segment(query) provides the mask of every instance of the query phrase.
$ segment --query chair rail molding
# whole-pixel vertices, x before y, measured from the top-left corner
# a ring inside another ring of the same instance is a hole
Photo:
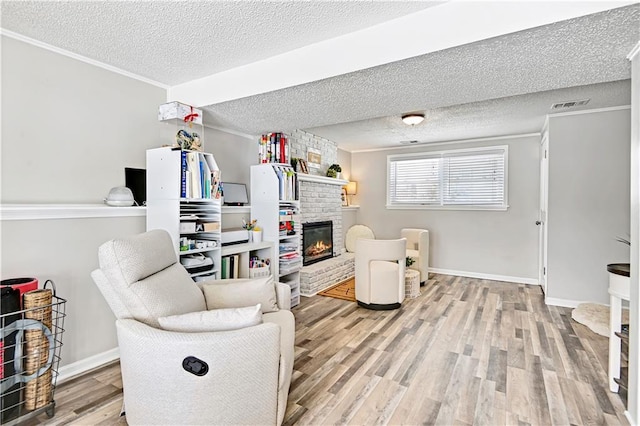
[[[94,218],[121,217],[129,217],[146,216],[146,207],[140,207],[136,206],[128,207],[113,207],[100,204],[2,204],[0,207],[0,221],[30,220],[71,219]]]

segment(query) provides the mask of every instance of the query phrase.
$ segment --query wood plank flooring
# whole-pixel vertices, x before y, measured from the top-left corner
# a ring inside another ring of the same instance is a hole
[[[608,392],[606,375],[608,339],[594,333],[571,319],[571,309],[546,306],[539,287],[441,275],[434,275],[421,289],[421,297],[405,300],[401,309],[392,311],[372,311],[361,308],[352,302],[321,296],[302,298],[300,305],[293,310],[296,317],[296,360],[284,425],[327,425],[331,424],[374,425],[425,424],[434,425],[627,425],[620,395]],[[122,403],[119,365],[115,364],[61,385],[56,391],[57,413],[52,420],[43,415],[28,424],[126,424],[126,419],[117,417]]]

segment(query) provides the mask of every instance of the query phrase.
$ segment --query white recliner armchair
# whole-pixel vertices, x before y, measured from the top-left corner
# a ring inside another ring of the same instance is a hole
[[[358,238],[356,242],[355,257],[355,295],[358,304],[363,307],[376,310],[387,310],[400,308],[405,296],[405,274],[406,242],[404,238],[395,240],[381,240]]]
[[[92,276],[117,318],[116,322],[127,424],[281,424],[285,413],[294,360],[295,319],[290,311],[290,288],[271,279],[207,281],[196,284],[177,260],[170,236],[166,231],[155,230],[106,243],[99,248],[99,269],[92,272]],[[238,323],[240,310],[245,313],[248,308],[255,315],[248,326]],[[211,326],[220,327],[215,322],[226,316],[223,331],[201,331]],[[183,331],[167,331],[168,320],[178,321],[169,328],[188,328]],[[263,314],[256,303],[261,297],[270,299],[262,304]],[[272,303],[271,312],[264,313],[264,305]],[[213,305],[216,310],[206,310]]]
[[[406,256],[412,258],[415,262],[408,268],[420,271],[420,282],[423,283],[429,279],[428,264],[429,266],[429,231],[424,229],[406,228],[401,229],[401,237],[406,239]]]

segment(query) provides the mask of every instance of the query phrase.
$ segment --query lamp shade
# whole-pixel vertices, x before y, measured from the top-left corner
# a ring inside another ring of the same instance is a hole
[[[345,186],[347,195],[356,195],[357,191],[357,182],[353,181],[351,181]]]

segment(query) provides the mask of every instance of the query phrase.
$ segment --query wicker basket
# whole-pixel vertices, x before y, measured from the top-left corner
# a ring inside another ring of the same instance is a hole
[[[251,268],[249,270],[249,277],[252,278],[266,277],[270,275],[270,267],[267,265],[268,266]]]
[[[24,396],[25,400],[24,402],[26,410],[35,410],[45,406],[51,401],[53,396],[52,391],[52,372],[50,368],[45,373],[26,383]]]
[[[25,330],[25,359],[24,366],[26,373],[33,374],[48,363],[49,341],[41,330]],[[53,294],[50,289],[40,289],[25,293],[23,297],[25,312],[25,318],[41,321],[50,331],[52,326],[52,300]],[[51,368],[43,374],[28,382],[25,388],[25,410],[35,410],[46,405],[52,400],[52,379]]]
[[[24,300],[25,318],[41,321],[47,328],[51,329],[52,325],[52,300],[53,294],[50,289],[40,289],[28,292],[24,294]]]

